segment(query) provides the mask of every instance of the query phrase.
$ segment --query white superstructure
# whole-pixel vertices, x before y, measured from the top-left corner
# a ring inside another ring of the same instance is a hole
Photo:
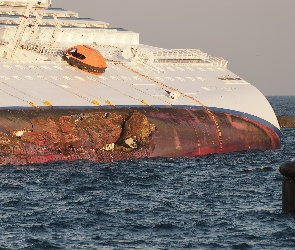
[[[137,107],[145,106],[158,107],[206,107],[213,110],[221,110],[242,115],[269,124],[279,130],[278,122],[272,108],[262,93],[249,83],[228,70],[227,61],[221,58],[214,58],[199,50],[174,49],[170,50],[139,44],[139,33],[113,28],[107,23],[90,19],[81,19],[75,12],[48,8],[52,2],[44,0],[36,1],[30,0],[0,1],[0,107],[4,108],[19,107],[40,107],[44,106],[65,107],[92,107],[96,106]],[[71,67],[61,57],[62,50],[78,44],[83,44],[91,46],[100,51],[106,60],[108,68],[104,74],[100,76],[92,75]]]

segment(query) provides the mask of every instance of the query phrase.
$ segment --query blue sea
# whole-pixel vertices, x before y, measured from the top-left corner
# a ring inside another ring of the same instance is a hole
[[[189,159],[185,158],[161,158],[112,163],[93,163],[85,161],[16,167],[8,166],[0,168],[0,249],[99,249],[103,250],[138,249],[295,249],[295,220],[290,214],[282,213],[281,198],[283,178],[278,170],[280,164],[295,157],[295,128],[282,128],[282,148],[272,151],[257,151],[230,153]],[[295,116],[295,97],[268,97],[277,115],[286,115]]]

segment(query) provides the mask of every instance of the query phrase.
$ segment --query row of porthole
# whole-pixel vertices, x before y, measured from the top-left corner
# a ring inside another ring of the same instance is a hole
[[[185,80],[187,79],[191,81],[195,81],[197,79],[201,81],[205,81],[205,79],[201,77],[196,77],[196,79],[192,77],[186,77],[186,79],[185,79],[181,77],[175,77],[175,79],[174,78],[168,77],[163,77],[165,78],[159,77],[155,77],[156,80],[160,81],[164,81],[165,79],[171,81],[176,81],[174,80],[176,79],[183,82],[183,81],[187,81]],[[131,78],[125,76],[121,76],[122,79],[124,80],[131,81],[132,79],[129,79]],[[120,79],[119,78],[114,76],[110,76],[111,79],[116,80],[122,80]],[[133,78],[134,79],[138,81],[142,81],[143,80],[139,78],[134,76]],[[109,80],[105,77],[101,76],[98,77],[104,80]]]
[[[177,67],[173,68],[171,67],[167,67],[165,68],[171,71],[175,71],[175,69],[182,71],[185,71],[185,69],[181,67]],[[216,70],[212,68],[202,68],[198,67],[197,69],[201,71],[207,71],[205,70],[214,71]],[[190,67],[187,67],[185,68],[191,71],[195,71],[196,70]],[[142,68],[137,66],[136,68],[135,66],[135,69],[140,71],[143,70]],[[121,69],[115,66],[112,66],[112,68],[116,70],[120,70]],[[221,68],[217,68],[218,71],[225,71],[225,69]]]
[[[38,67],[38,66],[31,65],[27,66],[31,69],[40,69],[40,67],[44,69],[49,70],[51,70],[51,68],[47,66],[42,66]],[[17,68],[21,69],[25,69],[27,68],[21,65],[13,65]],[[14,68],[9,65],[3,65],[4,68],[8,69],[12,69]],[[52,66],[56,69],[61,70],[63,70],[63,68],[59,66],[56,65]],[[73,69],[73,68],[69,66],[65,66],[68,67],[66,68]]]
[[[185,78],[191,81],[196,81],[196,79],[192,77],[187,77]],[[174,78],[181,81],[185,81],[185,79],[180,77],[176,77]],[[164,81],[164,79],[160,77],[155,77],[155,79],[160,81]],[[164,78],[170,81],[176,81],[172,78],[170,77],[166,77]],[[201,77],[196,77],[197,79],[201,81],[205,81],[205,79]]]
[[[30,76],[25,76],[26,79],[34,81],[36,79]],[[36,77],[42,80],[48,80],[43,76],[39,75]],[[5,76],[0,76],[0,78],[6,80],[10,80],[10,78]],[[18,76],[13,76],[13,78],[18,80],[22,80],[24,79]],[[73,79],[67,76],[63,76],[63,79],[68,80],[73,80]],[[74,77],[77,79],[83,81],[84,81],[86,80],[81,77],[77,76]],[[55,80],[60,80],[62,79],[55,76],[50,76]]]
[[[181,71],[185,71],[186,70],[180,67],[173,68],[169,67],[167,67],[165,68],[171,71],[175,71],[175,69],[177,69]],[[211,68],[202,68],[198,67],[197,69],[200,71],[207,71],[207,70],[211,71],[215,71],[215,69]],[[185,68],[191,71],[195,71],[196,70],[190,67],[187,67]],[[217,68],[218,71],[225,71],[225,69],[221,68]]]
[[[176,79],[183,82],[186,79],[179,77],[172,78],[170,77],[164,77],[166,78],[164,79],[160,77],[155,77],[156,80],[160,81],[164,81],[165,79],[170,81],[175,81],[175,78]],[[54,76],[50,76],[55,80],[75,80],[67,76],[64,76],[61,78]],[[131,78],[125,76],[121,76],[122,79],[124,80],[131,81],[132,79],[129,79]],[[113,80],[122,80],[115,76],[111,76],[109,77]],[[75,76],[76,79],[83,81],[85,81],[85,79],[79,76]],[[5,80],[10,80],[10,78],[5,76],[0,76],[0,78],[1,78]],[[191,81],[195,81],[196,79],[192,77],[187,77],[185,78]],[[34,80],[36,79],[30,76],[24,76],[29,80]],[[142,79],[138,77],[134,76],[133,79],[139,81],[142,81]],[[14,76],[12,77],[18,80],[24,80],[20,77],[18,76]],[[109,79],[103,76],[99,76],[100,79],[104,80],[108,80]],[[37,76],[40,79],[45,80],[47,79],[43,76],[39,76],[41,75]],[[205,79],[200,77],[197,77],[197,79],[201,81],[205,81]],[[90,76],[86,78],[88,78],[91,80],[95,81],[96,79]]]
[[[177,69],[181,71],[185,71],[186,70],[180,67],[173,68],[169,67],[167,67],[165,68],[171,71],[175,71],[175,69]],[[42,68],[46,70],[51,70],[51,68],[47,66],[39,66]],[[62,70],[64,69],[59,66],[55,65],[53,66],[55,69]],[[3,65],[4,68],[9,69],[14,69],[9,65]],[[21,65],[16,65],[14,66],[21,69],[25,69],[25,67]],[[33,69],[40,69],[36,66],[32,65],[28,66]],[[196,70],[190,67],[187,67],[185,68],[191,71],[195,71]],[[120,70],[121,69],[115,66],[112,66],[112,68],[116,70]],[[202,68],[196,68],[201,71],[206,71],[206,69]],[[207,70],[214,71],[216,70],[212,68],[207,68]],[[222,71],[226,71],[222,68],[217,68],[217,70]],[[67,69],[74,70],[72,67],[68,66],[65,67],[69,68]],[[136,69],[141,70],[141,68],[140,67],[136,67]]]

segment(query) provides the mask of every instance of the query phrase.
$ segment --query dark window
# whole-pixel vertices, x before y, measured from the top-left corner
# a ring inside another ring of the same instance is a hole
[[[75,48],[71,50],[70,53],[73,57],[83,60],[86,58],[83,54],[79,53],[78,53],[76,48]]]

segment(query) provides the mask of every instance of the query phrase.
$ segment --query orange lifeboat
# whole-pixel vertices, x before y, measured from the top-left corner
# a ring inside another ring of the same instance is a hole
[[[71,65],[82,70],[90,73],[99,75],[105,72],[106,67],[107,68],[105,60],[101,54],[100,53],[100,52],[86,45],[79,45],[72,47],[64,51],[63,56],[64,54],[64,59]]]

